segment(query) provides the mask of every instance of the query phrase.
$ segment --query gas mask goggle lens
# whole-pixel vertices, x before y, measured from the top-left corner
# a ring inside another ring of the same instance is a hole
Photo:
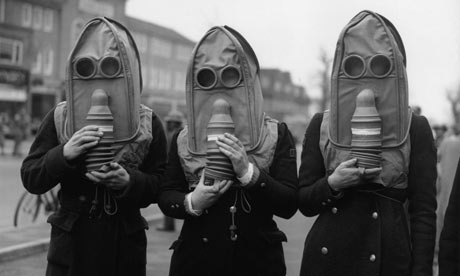
[[[199,69],[195,76],[195,82],[200,88],[205,90],[209,90],[215,87],[219,79],[222,85],[227,88],[234,88],[240,84],[242,78],[241,74],[240,69],[231,65],[229,65],[220,70],[219,74],[213,69],[209,67],[204,67]]]
[[[83,79],[88,79],[94,77],[98,71],[100,75],[106,78],[114,78],[120,73],[121,69],[121,64],[119,58],[111,56],[107,56],[97,61],[93,58],[87,57],[82,57],[78,58],[74,65],[74,70],[77,76]]]
[[[367,64],[367,69],[370,74],[374,77],[379,78],[384,78],[389,75],[392,70],[393,64],[391,60],[388,56],[381,54],[376,55],[372,56]],[[343,71],[346,76],[352,79],[356,79],[362,77],[366,71],[366,63],[362,57],[358,55],[350,55],[345,58],[342,64]]]

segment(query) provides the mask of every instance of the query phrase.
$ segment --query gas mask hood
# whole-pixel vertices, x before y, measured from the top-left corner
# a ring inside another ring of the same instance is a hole
[[[259,77],[259,66],[257,58],[249,43],[236,31],[227,26],[219,27],[210,29],[195,47],[190,61],[187,75],[186,96],[188,111],[188,147],[191,152],[198,154],[206,154],[207,129],[213,110],[213,105],[218,101],[225,100],[229,106],[230,115],[235,127],[234,135],[241,140],[247,151],[256,148],[260,141],[264,115],[262,111],[263,105],[263,100]]]
[[[329,136],[331,142],[340,146],[349,147],[352,139],[351,121],[356,107],[357,96],[363,91],[374,97],[375,107],[381,119],[381,138],[382,148],[396,147],[404,143],[408,136],[411,113],[408,104],[408,89],[405,65],[406,61],[404,46],[400,37],[394,26],[385,18],[371,11],[362,11],[353,18],[345,27],[341,33],[337,43],[332,72],[331,83],[331,101],[329,123]]]
[[[66,129],[69,136],[83,127],[90,124],[109,125],[113,130],[113,136],[114,142],[124,142],[132,140],[137,134],[139,127],[139,119],[140,97],[142,86],[141,72],[139,54],[132,36],[126,28],[114,20],[102,17],[93,19],[86,24],[74,47],[69,56],[66,75],[68,114],[68,119]]]

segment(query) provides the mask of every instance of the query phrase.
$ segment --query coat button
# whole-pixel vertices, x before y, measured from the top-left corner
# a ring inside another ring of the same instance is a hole
[[[378,217],[378,213],[377,212],[373,212],[372,214],[372,218],[375,219],[379,218]]]
[[[266,186],[266,183],[264,182],[263,181],[260,185],[262,188]]]
[[[327,199],[327,202],[330,203],[331,201],[331,199]]]
[[[376,260],[376,256],[373,254],[371,254],[369,258],[369,259],[371,262],[375,262]]]
[[[181,206],[178,204],[176,204],[175,207],[178,208]]]
[[[204,237],[203,236],[202,240],[205,244],[206,243],[209,241],[208,238]]]
[[[78,198],[81,202],[85,202],[86,201],[86,197],[84,195],[80,195]]]
[[[338,210],[336,207],[333,207],[331,210],[333,214],[336,214]]]
[[[321,202],[321,205],[326,206],[326,202],[322,201],[324,202]]]
[[[174,209],[175,207],[174,203],[173,205],[172,203],[171,208]]]
[[[322,247],[321,249],[321,253],[324,255],[325,255],[329,252],[328,251],[327,247]]]
[[[208,210],[206,208],[204,211],[205,214],[208,214]]]

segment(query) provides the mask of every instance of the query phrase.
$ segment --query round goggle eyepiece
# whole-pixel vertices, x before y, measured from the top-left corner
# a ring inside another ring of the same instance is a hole
[[[107,56],[107,57],[102,58],[99,65],[100,67],[100,74],[105,77],[110,78],[116,77],[120,72],[121,71],[121,67],[120,60],[116,57],[111,56]]]
[[[360,77],[364,74],[365,70],[365,64],[364,60],[361,56],[355,55],[351,55],[346,57],[343,61],[343,63],[342,68],[344,73],[347,77],[355,79]]]
[[[389,75],[392,70],[393,65],[390,59],[387,55],[379,54],[378,55],[374,55],[369,61],[369,70],[371,74],[375,77],[379,78],[383,78]]]
[[[75,61],[74,66],[74,72],[75,70],[77,76],[83,79],[87,79],[93,77],[96,73],[96,65],[94,60],[88,57],[80,57]]]
[[[238,86],[241,81],[241,76],[242,78],[240,71],[237,67],[230,65],[229,65],[222,69],[220,76],[223,85],[228,88],[233,88],[237,86]]]
[[[199,69],[196,75],[195,80],[198,86],[203,89],[207,90],[212,88],[216,85],[217,81],[217,77],[215,71],[212,69],[208,67],[204,67],[200,69]]]

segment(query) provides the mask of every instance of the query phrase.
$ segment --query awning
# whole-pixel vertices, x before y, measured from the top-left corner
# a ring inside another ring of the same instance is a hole
[[[25,89],[16,88],[16,87],[8,85],[0,85],[0,101],[22,102],[24,102],[27,100],[27,94]]]

